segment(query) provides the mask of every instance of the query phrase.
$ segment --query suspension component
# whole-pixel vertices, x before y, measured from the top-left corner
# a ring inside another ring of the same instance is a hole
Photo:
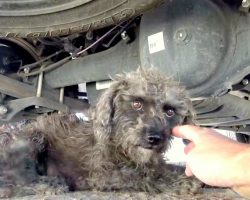
[[[43,80],[44,72],[42,70],[45,66],[46,65],[42,65],[40,69],[41,69],[41,71],[38,77],[37,87],[36,96],[37,97],[41,97],[42,96],[42,92]],[[35,106],[35,108],[39,108],[39,106]]]
[[[241,6],[240,6],[239,10],[243,12],[248,13],[249,12],[250,4],[250,0],[242,0]]]
[[[64,100],[64,87],[63,87],[61,88],[60,89],[59,98],[59,102],[63,104]]]
[[[64,100],[64,87],[62,87],[61,89],[60,87],[59,99],[59,103],[63,104]],[[58,111],[59,115],[61,112],[62,111]]]
[[[8,111],[7,107],[3,105],[0,105],[0,115],[5,115]]]

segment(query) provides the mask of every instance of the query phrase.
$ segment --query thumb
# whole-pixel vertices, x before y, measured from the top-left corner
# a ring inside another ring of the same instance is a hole
[[[188,164],[186,164],[185,174],[188,176],[193,176],[193,174]]]
[[[177,137],[187,139],[195,143],[198,139],[199,133],[201,130],[201,128],[196,126],[188,125],[184,125],[182,126],[178,126],[173,128],[172,133],[172,135]]]

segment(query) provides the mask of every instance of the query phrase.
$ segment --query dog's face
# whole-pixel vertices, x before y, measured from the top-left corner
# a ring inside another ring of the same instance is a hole
[[[191,104],[185,90],[177,83],[168,79],[155,70],[141,70],[119,77],[109,90],[112,90],[112,102],[110,102],[112,107],[111,115],[109,119],[111,126],[110,140],[114,143],[118,150],[135,162],[139,164],[144,164],[149,162],[163,152],[169,147],[171,139],[171,131],[173,127],[184,122],[185,118],[190,116],[190,112]]]

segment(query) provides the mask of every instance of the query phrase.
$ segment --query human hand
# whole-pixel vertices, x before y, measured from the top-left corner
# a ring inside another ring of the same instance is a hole
[[[173,129],[173,136],[179,137],[187,139],[191,141],[185,148],[184,151],[187,159],[186,168],[185,172],[188,177],[194,175],[203,182],[209,185],[215,186],[226,187],[232,187],[245,184],[250,184],[249,180],[250,176],[249,171],[249,163],[248,165],[250,154],[250,146],[248,145],[239,143],[224,136],[211,129],[198,127],[189,125],[179,126]],[[242,158],[247,154],[248,159]],[[246,174],[246,170],[248,171],[248,175]]]

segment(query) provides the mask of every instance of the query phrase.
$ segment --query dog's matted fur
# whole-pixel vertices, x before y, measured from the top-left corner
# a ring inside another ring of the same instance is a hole
[[[95,189],[105,191],[123,190],[128,191],[137,191],[160,192],[177,189],[177,185],[181,185],[178,189],[188,193],[196,192],[200,185],[190,180],[184,176],[178,176],[169,169],[163,158],[163,154],[169,147],[172,139],[171,130],[174,126],[185,123],[192,118],[192,109],[191,102],[184,87],[180,86],[180,84],[166,77],[155,69],[149,69],[139,68],[138,70],[130,73],[126,73],[116,76],[111,85],[101,96],[95,108],[92,108],[89,116],[90,120],[86,122],[82,122],[72,115],[65,115],[55,114],[39,118],[29,126],[25,128],[25,132],[18,137],[28,142],[32,150],[33,159],[35,159],[36,169],[41,174],[45,172],[48,176],[58,176],[63,177],[71,190],[78,190]]]

